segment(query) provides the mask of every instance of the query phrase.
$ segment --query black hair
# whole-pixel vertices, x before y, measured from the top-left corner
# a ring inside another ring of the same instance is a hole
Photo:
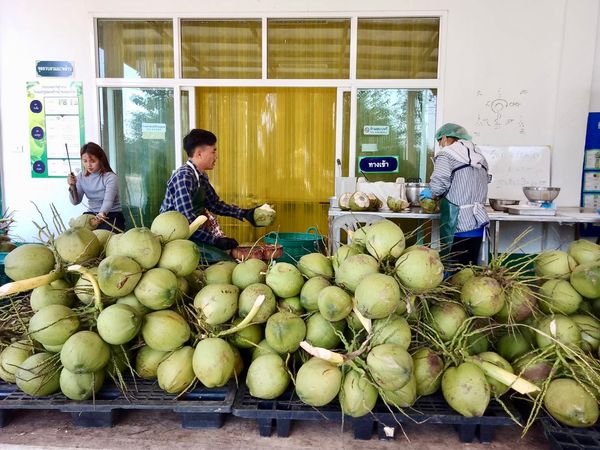
[[[201,146],[210,145],[214,145],[217,141],[216,136],[211,132],[206,130],[200,129],[192,129],[189,134],[184,137],[183,142],[183,146],[188,156],[188,157],[192,157],[197,147]]]
[[[82,158],[84,154],[88,154],[93,156],[99,160],[100,164],[100,173],[102,174],[108,172],[114,172],[111,168],[106,154],[104,150],[97,144],[93,142],[89,142],[80,148],[80,155]],[[89,172],[85,168],[84,175],[89,176]]]

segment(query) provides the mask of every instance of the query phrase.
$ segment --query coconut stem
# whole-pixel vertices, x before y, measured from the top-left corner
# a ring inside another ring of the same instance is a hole
[[[5,285],[0,286],[0,297],[17,294],[18,293],[31,290],[38,287],[50,284],[50,283],[63,277],[65,272],[59,271],[53,271],[47,274],[23,280],[16,281],[4,284]]]
[[[199,215],[189,226],[189,233],[188,237],[192,236],[198,229],[199,227],[207,221],[207,217],[203,215]]]
[[[266,295],[258,295],[251,309],[246,317],[236,326],[218,333],[217,337],[219,337],[235,333],[243,329],[247,326],[250,325],[266,298]]]
[[[103,308],[101,296],[101,292],[97,281],[94,276],[89,270],[82,266],[75,264],[77,265],[72,265],[67,268],[68,271],[74,272],[78,272],[85,276],[89,280],[92,285],[94,292],[94,306],[98,311],[102,311]]]
[[[475,358],[465,358],[479,366],[484,372],[488,376],[508,386],[521,394],[528,394],[539,391],[539,387],[525,379],[518,376],[492,363]]]
[[[306,352],[316,357],[327,361],[333,364],[342,365],[345,361],[344,356],[340,354],[324,348],[314,347],[306,341],[301,341],[300,345]]]
[[[372,327],[372,323],[371,319],[368,319],[363,316],[360,312],[357,307],[357,303],[355,298],[353,298],[353,311],[369,335],[370,333],[371,335]]]

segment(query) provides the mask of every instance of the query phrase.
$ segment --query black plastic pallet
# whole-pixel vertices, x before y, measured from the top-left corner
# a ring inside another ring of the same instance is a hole
[[[587,428],[578,428],[570,427],[561,424],[551,417],[543,413],[540,420],[546,437],[552,450],[596,450],[600,449],[600,424]]]
[[[492,401],[483,417],[466,418],[450,408],[440,394],[420,398],[413,407],[404,409],[403,413],[397,412],[392,413],[385,404],[379,402],[371,413],[360,418],[343,417],[339,403],[333,402],[320,408],[314,408],[301,402],[291,389],[275,400],[263,400],[251,397],[245,385],[239,386],[233,408],[233,415],[244,418],[254,419],[258,422],[260,436],[270,437],[274,426],[279,437],[289,437],[292,420],[329,420],[351,425],[356,439],[369,440],[376,428],[380,439],[391,439],[395,436],[397,427],[401,424],[415,423],[446,424],[454,425],[462,442],[472,442],[476,435],[482,443],[492,442],[496,426],[511,426],[516,424],[499,403]],[[520,420],[520,415],[508,401],[504,404],[516,418]]]
[[[167,394],[161,390],[156,382],[137,379],[127,379],[128,392],[125,396],[115,385],[104,385],[91,401],[73,401],[60,394],[43,397],[33,397],[23,393],[15,385],[2,382],[0,384],[0,427],[5,426],[9,420],[11,412],[15,410],[57,410],[71,414],[75,427],[114,427],[116,414],[122,410],[169,410],[180,414],[183,428],[219,428],[223,425],[226,415],[231,412],[237,386],[232,382],[221,388],[211,388],[199,387],[178,397]]]

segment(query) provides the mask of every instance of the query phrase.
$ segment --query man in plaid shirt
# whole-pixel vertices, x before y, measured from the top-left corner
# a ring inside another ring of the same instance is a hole
[[[183,140],[183,145],[189,159],[184,165],[177,169],[168,181],[164,200],[160,209],[160,213],[172,210],[176,210],[185,215],[190,223],[200,214],[205,214],[209,219],[190,239],[199,243],[206,243],[227,251],[238,246],[238,242],[234,238],[225,237],[212,213],[224,216],[234,217],[240,220],[247,219],[252,225],[256,226],[253,216],[254,209],[243,209],[235,205],[231,205],[222,201],[210,183],[206,170],[213,169],[217,159],[216,137],[212,132],[200,129],[193,129]]]

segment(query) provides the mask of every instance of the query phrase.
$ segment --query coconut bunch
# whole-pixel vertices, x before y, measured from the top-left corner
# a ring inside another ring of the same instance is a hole
[[[378,211],[383,206],[383,202],[378,197],[371,193],[367,194],[359,191],[351,193],[344,193],[339,197],[338,202],[340,209],[354,211],[358,212],[363,211]]]

